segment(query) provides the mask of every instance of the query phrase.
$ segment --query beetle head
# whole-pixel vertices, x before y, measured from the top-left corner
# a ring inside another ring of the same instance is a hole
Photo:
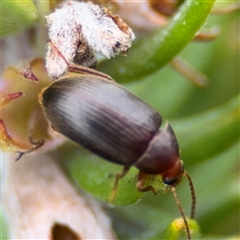
[[[145,173],[152,174],[161,174],[163,181],[166,185],[172,186],[176,186],[180,181],[184,172],[184,167],[182,162],[179,157],[179,149],[177,140],[175,135],[171,126],[167,123],[163,130],[158,131],[154,136],[143,155],[139,159],[136,163],[135,166]]]

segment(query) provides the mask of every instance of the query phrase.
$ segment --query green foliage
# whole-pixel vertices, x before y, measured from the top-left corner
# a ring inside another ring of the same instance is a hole
[[[182,157],[186,169],[193,179],[197,196],[197,210],[196,217],[201,229],[201,239],[229,239],[233,236],[239,236],[239,41],[239,13],[233,13],[223,16],[212,16],[208,18],[208,22],[204,27],[216,25],[221,27],[222,33],[217,39],[209,43],[190,43],[194,35],[203,24],[211,9],[214,1],[186,1],[178,13],[165,28],[137,42],[130,51],[127,58],[120,57],[104,62],[99,67],[102,71],[109,74],[120,82],[128,82],[125,86],[138,96],[150,104],[162,115],[163,119],[170,121],[179,141]],[[180,215],[173,197],[170,192],[164,195],[160,191],[156,197],[151,192],[144,195],[135,189],[137,170],[133,168],[124,179],[121,179],[114,204],[118,206],[125,205],[129,206],[114,208],[109,211],[116,233],[120,239],[159,239],[171,230],[170,222]],[[114,179],[114,174],[121,172],[122,167],[105,161],[84,151],[75,145],[58,149],[59,154],[70,160],[67,166],[70,176],[82,188],[101,200],[108,202]],[[205,88],[199,88],[168,67],[160,69],[171,60],[180,51],[183,58],[187,59],[193,66],[206,74],[210,80],[209,85]],[[182,205],[188,216],[191,202],[187,179],[183,179],[177,188],[178,195]],[[199,234],[198,225],[194,222],[190,224],[190,228]],[[154,183],[161,189],[161,182],[157,179]],[[4,24],[5,31],[1,34],[8,33]],[[188,47],[182,50],[188,43]]]
[[[127,58],[123,60],[119,58],[114,61],[104,63],[100,66],[100,70],[108,74],[118,81],[121,82],[131,82],[135,80],[139,80],[144,77],[156,71],[166,64],[184,48],[193,38],[199,29],[204,23],[214,4],[215,0],[204,1],[198,0],[193,1],[185,1],[178,11],[165,27],[157,31],[152,35],[137,42],[130,50]]]
[[[3,0],[1,2],[0,8],[1,24],[1,28],[0,37],[22,30],[32,25],[36,22],[38,15],[36,7],[32,0],[27,0],[21,1],[17,0],[13,0],[9,1]]]
[[[8,239],[7,232],[7,224],[3,216],[2,210],[1,208],[0,215],[0,235],[1,239],[0,237],[1,240]]]
[[[171,222],[166,232],[162,237],[160,235],[160,239],[172,240],[173,239],[186,239],[185,226],[182,218],[178,218]],[[189,226],[189,227],[191,230],[191,237],[194,239],[200,238],[200,233],[199,235],[200,229],[198,228],[200,228],[198,224],[195,220],[191,219],[187,219]]]
[[[73,159],[68,166],[70,170],[72,178],[77,181],[80,186],[87,191],[93,194],[97,198],[103,201],[110,203],[110,196],[113,185],[115,179],[115,175],[121,171],[122,167],[118,166],[115,164],[109,163],[104,161],[98,157],[91,154],[84,153],[80,151],[75,150]],[[115,200],[110,204],[119,205],[127,205],[132,204],[139,200],[142,196],[144,194],[136,190],[135,182],[136,184],[137,170],[132,168],[130,172],[119,182],[119,186],[117,190],[117,195]],[[97,171],[93,171],[96,165],[97,167]],[[80,163],[79,165],[79,159],[81,159]]]

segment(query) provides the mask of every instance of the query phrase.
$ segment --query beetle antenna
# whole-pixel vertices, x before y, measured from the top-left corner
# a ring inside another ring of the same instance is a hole
[[[187,234],[188,240],[191,240],[192,239],[190,233],[188,222],[187,222],[185,213],[184,212],[182,206],[181,208],[181,204],[177,196],[176,189],[173,187],[171,187],[171,190],[175,199],[177,205],[182,216],[183,222],[184,220],[185,229]]]
[[[193,182],[191,178],[187,172],[185,170],[184,175],[187,177],[189,184],[191,194],[192,202],[191,209],[190,218],[193,219],[195,218],[196,202],[196,196],[194,187]]]

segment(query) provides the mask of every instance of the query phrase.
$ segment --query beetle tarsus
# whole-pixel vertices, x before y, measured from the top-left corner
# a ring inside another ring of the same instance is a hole
[[[155,195],[158,193],[158,190],[153,187],[154,186],[149,185],[145,187],[144,186],[146,178],[146,174],[140,171],[139,172],[139,173],[136,186],[137,189],[142,192],[152,191]]]
[[[118,185],[119,180],[125,176],[128,172],[130,168],[130,166],[124,166],[124,167],[121,173],[116,174],[113,188],[110,194],[109,199],[109,203],[113,203],[113,202],[116,197],[116,196]]]

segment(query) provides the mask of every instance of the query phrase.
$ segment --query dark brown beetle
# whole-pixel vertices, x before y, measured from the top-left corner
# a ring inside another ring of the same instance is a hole
[[[64,77],[54,82],[42,93],[40,101],[48,119],[55,130],[60,133],[105,159],[115,163],[123,165],[127,168],[135,166],[143,172],[149,174],[161,174],[166,185],[176,185],[181,178],[184,171],[182,162],[179,158],[179,150],[176,138],[171,126],[168,123],[163,130],[158,130],[162,122],[161,116],[152,108],[143,101],[116,83],[94,75],[84,75],[78,76]]]
[[[123,177],[133,165],[140,170],[137,182],[137,189],[141,191],[151,191],[156,194],[158,191],[151,186],[144,187],[146,174],[160,174],[167,189],[170,188],[173,193],[185,224],[188,239],[191,239],[188,223],[181,207],[174,188],[180,181],[183,175],[187,176],[191,190],[192,198],[191,218],[194,218],[195,204],[196,202],[194,190],[191,178],[184,169],[183,163],[180,159],[178,142],[171,126],[167,123],[163,129],[159,130],[162,122],[162,118],[153,108],[143,101],[118,84],[109,76],[95,70],[73,64],[68,64],[69,70],[80,74],[69,76],[65,76],[55,81],[40,94],[40,101],[46,116],[54,130],[60,133],[94,153],[107,160],[124,166],[122,173],[117,174],[112,193],[111,199],[115,198],[116,191],[119,179]]]

